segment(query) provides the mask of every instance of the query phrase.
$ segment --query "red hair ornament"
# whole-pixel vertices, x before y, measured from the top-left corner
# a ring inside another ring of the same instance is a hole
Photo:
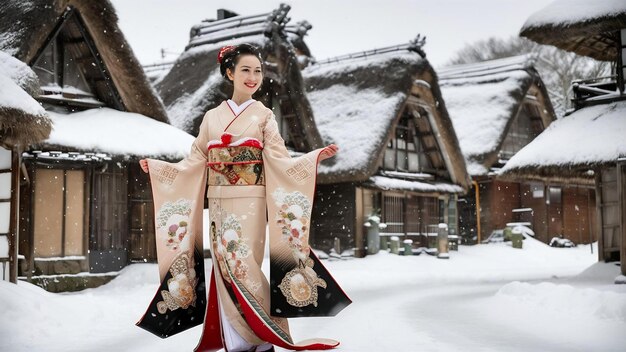
[[[223,46],[218,53],[217,60],[218,63],[221,64],[223,60],[225,54],[232,50],[236,49],[235,48],[234,46]]]

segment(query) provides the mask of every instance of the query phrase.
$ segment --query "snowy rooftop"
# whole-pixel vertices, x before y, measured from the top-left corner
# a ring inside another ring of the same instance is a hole
[[[3,52],[0,52],[0,108],[12,108],[20,110],[29,115],[44,116],[45,112],[41,105],[25,91],[34,79],[35,83],[37,79],[34,72],[24,63]]]
[[[530,84],[535,78],[533,66],[534,60],[530,55],[523,55],[514,57],[471,64],[460,65],[444,68],[438,71],[439,82],[444,100],[460,144],[470,175],[486,174],[490,165],[482,165],[485,155],[495,152],[506,135],[508,122],[516,116],[517,107],[523,99]]]
[[[48,136],[50,129],[50,122],[43,107],[30,95],[36,94],[39,88],[37,77],[33,71],[24,63],[5,53],[0,50],[0,133],[0,139],[8,144],[27,144],[39,141]]]
[[[379,145],[386,136],[395,116],[407,97],[409,85],[403,89],[390,89],[383,83],[393,79],[390,73],[397,69],[405,73],[407,64],[417,64],[424,60],[418,54],[405,51],[358,58],[312,65],[302,71],[307,91],[307,96],[312,108],[317,126],[325,142],[337,144],[340,148],[332,165],[321,164],[318,171],[322,174],[359,172],[376,159]]]
[[[51,145],[75,148],[82,151],[88,151],[121,155],[150,156],[165,156],[173,158],[182,158],[187,155],[193,142],[194,137],[170,125],[139,114],[120,111],[108,108],[98,108],[70,114],[49,113],[53,123],[53,131],[45,143]]]
[[[566,26],[571,24],[596,20],[601,18],[614,17],[626,14],[626,1],[620,0],[556,0],[544,8],[536,12],[529,17],[521,29],[523,31],[529,28],[547,25],[558,26]]]
[[[189,48],[201,45],[222,42],[248,36],[261,35],[265,33],[271,33],[274,26],[277,26],[283,29],[290,19],[287,15],[291,7],[285,4],[280,4],[278,8],[268,13],[248,16],[244,16],[238,15],[233,17],[217,20],[211,20],[205,21],[192,27],[190,41],[187,48]]]
[[[430,192],[449,193],[454,194],[459,193],[463,193],[464,189],[460,186],[448,183],[442,183],[438,182],[434,183],[420,182],[422,181],[404,180],[380,176],[372,176],[366,184],[374,185],[377,188],[385,190],[394,190],[420,192]]]
[[[542,44],[553,45],[562,49],[586,56],[605,61],[616,61],[620,56],[618,52],[619,42],[619,35],[613,35],[626,27],[626,0],[557,0],[530,16],[520,31],[520,35]]]
[[[500,173],[508,173],[525,172],[533,173],[543,168],[555,168],[554,173],[559,173],[559,168],[564,170],[568,167],[583,167],[606,163],[613,163],[626,156],[626,102],[617,102],[609,104],[599,105],[584,108],[554,122],[539,136],[510,159]]]

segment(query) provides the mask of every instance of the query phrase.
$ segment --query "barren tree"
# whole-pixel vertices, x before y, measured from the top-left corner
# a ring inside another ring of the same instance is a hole
[[[611,73],[611,66],[609,62],[602,62],[561,50],[552,46],[540,45],[524,38],[514,37],[508,39],[492,38],[479,41],[468,45],[461,49],[449,63],[450,65],[478,62],[525,54],[535,54],[536,58],[535,66],[545,84],[558,117],[562,117],[567,110],[571,108],[572,81],[578,79],[586,79],[607,76]]]

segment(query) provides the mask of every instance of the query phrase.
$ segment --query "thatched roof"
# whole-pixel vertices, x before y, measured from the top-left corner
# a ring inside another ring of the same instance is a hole
[[[539,104],[537,109],[544,127],[556,119],[545,87],[539,75],[533,66],[534,60],[533,56],[523,55],[508,58],[448,67],[439,70],[439,82],[449,115],[452,120],[470,175],[486,175],[498,160],[498,155],[515,119],[520,113],[526,97],[532,95],[534,103]]]
[[[31,0],[27,1],[15,0],[5,0],[0,7],[0,50],[4,50],[18,59],[31,65],[67,17],[77,15],[88,31],[89,39],[93,42],[122,101],[124,110],[142,114],[163,122],[168,122],[164,107],[148,82],[142,68],[117,24],[118,19],[112,4],[107,0]]]
[[[0,144],[9,147],[19,144],[24,147],[42,140],[49,136],[51,128],[51,123],[45,111],[41,106],[32,96],[37,94],[39,87],[36,74],[25,64],[6,53],[0,51]]]
[[[155,86],[167,108],[172,124],[196,136],[203,116],[206,111],[219,105],[222,101],[231,97],[233,86],[220,75],[217,54],[222,46],[249,43],[259,47],[265,60],[265,77],[261,88],[254,97],[268,106],[271,102],[270,94],[281,99],[281,107],[288,110],[286,114],[295,115],[289,123],[290,134],[297,150],[304,151],[321,146],[322,142],[314,122],[310,106],[305,96],[302,79],[294,46],[287,38],[286,26],[289,20],[287,13],[291,7],[282,4],[278,9],[268,13],[251,16],[239,16],[218,20],[206,21],[193,27],[189,43],[184,53],[178,58],[169,73]]]
[[[618,31],[626,28],[626,0],[557,0],[530,16],[520,31],[520,35],[542,44],[553,45],[562,49],[599,60],[610,61],[616,61],[618,57],[619,38]]]
[[[626,109],[625,101],[586,107],[576,111],[569,115],[554,122],[539,136],[515,155],[500,172],[504,177],[526,177],[542,179],[551,179],[561,177],[575,177],[583,179],[594,176],[587,171],[596,168],[614,164],[621,158],[626,157]]]
[[[443,168],[446,174],[436,182],[445,181],[460,185],[462,189],[467,187],[469,180],[455,134],[439,89],[436,75],[420,47],[412,44],[341,57],[310,65],[303,72],[308,97],[311,102],[319,130],[326,143],[336,143],[340,149],[338,155],[319,166],[320,183],[353,182],[373,182],[371,177],[377,174],[387,143],[401,114],[409,100],[419,97],[432,117],[434,138],[442,153]]]

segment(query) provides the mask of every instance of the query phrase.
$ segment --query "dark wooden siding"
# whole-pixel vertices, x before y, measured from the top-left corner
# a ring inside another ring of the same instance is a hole
[[[318,185],[316,191],[312,217],[311,233],[311,237],[310,241],[313,247],[328,252],[334,245],[334,238],[339,238],[341,242],[341,251],[355,247],[355,221],[356,217],[355,190],[355,184],[351,183],[339,183],[341,184],[323,185]]]

